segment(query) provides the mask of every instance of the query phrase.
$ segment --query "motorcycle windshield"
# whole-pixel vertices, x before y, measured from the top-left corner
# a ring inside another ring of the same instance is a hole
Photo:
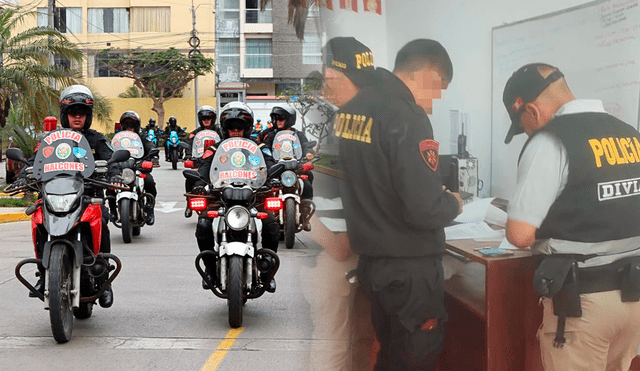
[[[143,145],[141,139],[137,133],[128,131],[121,131],[115,134],[111,142],[114,151],[121,150],[128,150],[132,158],[138,159],[142,158],[144,154],[144,150]]]
[[[210,175],[210,179],[216,189],[220,188],[233,183],[240,183],[248,185],[253,188],[258,188],[264,184],[267,178],[267,168],[262,153],[255,142],[245,138],[231,138],[223,141],[218,147],[211,165]]]
[[[292,131],[280,131],[275,135],[272,146],[272,152],[273,156],[276,161],[282,160],[301,159],[303,154],[301,143],[297,135]]]
[[[91,148],[87,140],[81,133],[67,129],[59,129],[51,132],[42,140],[33,165],[33,173],[35,178],[39,180],[46,181],[60,175],[74,175],[79,174],[85,178],[91,176],[95,169],[95,163]]]
[[[195,134],[197,135],[193,138],[192,153],[193,158],[202,158],[205,148],[205,140],[214,140],[217,146],[221,141],[221,139],[217,132],[213,130],[203,130]]]

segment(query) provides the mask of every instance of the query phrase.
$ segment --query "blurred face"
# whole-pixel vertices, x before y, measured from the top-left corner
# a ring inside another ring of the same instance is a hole
[[[281,130],[285,128],[286,120],[286,119],[284,116],[280,115],[273,115],[272,117],[276,124],[277,128]]]
[[[202,123],[203,127],[207,129],[211,128],[213,120],[214,119],[210,116],[204,116],[202,119]]]
[[[229,136],[230,138],[243,137],[243,130],[241,129],[229,129]]]
[[[432,114],[433,110],[433,99],[441,99],[441,91],[446,89],[448,86],[448,81],[442,78],[440,74],[436,71],[430,70],[425,67],[425,68],[410,73],[407,80],[403,80],[412,93],[417,104],[423,108],[427,114]]]
[[[324,76],[323,80],[324,82],[322,96],[328,101],[336,106],[341,107],[354,97],[358,93],[359,89],[344,73],[332,68],[324,67]]]

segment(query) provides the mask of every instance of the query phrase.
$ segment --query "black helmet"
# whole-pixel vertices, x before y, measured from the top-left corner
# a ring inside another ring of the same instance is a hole
[[[227,104],[222,108],[220,118],[220,124],[223,139],[228,139],[230,134],[227,132],[231,129],[241,128],[243,131],[243,137],[249,138],[252,131],[254,118],[252,110],[245,104],[240,102],[235,101]]]
[[[70,127],[67,115],[72,107],[72,111],[79,112],[86,115],[86,118],[83,130],[87,129],[91,126],[92,120],[92,112],[94,101],[92,93],[86,86],[80,85],[72,85],[64,90],[61,94],[59,99],[60,109],[60,118],[62,123],[62,127],[66,128]]]
[[[154,126],[155,126],[156,122],[156,119],[154,118],[150,118],[149,121],[149,125]]]
[[[295,124],[296,120],[296,112],[293,108],[289,107],[281,106],[274,106],[271,111],[270,116],[274,126],[277,128],[277,118],[285,118],[285,123],[284,128],[287,129],[291,128]]]
[[[125,130],[130,127],[133,127],[135,132],[139,133],[141,122],[140,116],[134,111],[125,111],[121,116],[119,121],[121,125],[122,130]]]
[[[214,127],[217,115],[215,109],[210,106],[207,105],[200,107],[197,112],[197,116],[199,125],[203,126],[202,120],[205,118],[212,118],[211,129]]]
[[[171,116],[168,121],[168,124],[174,126],[172,125],[177,125],[177,120],[175,116]]]

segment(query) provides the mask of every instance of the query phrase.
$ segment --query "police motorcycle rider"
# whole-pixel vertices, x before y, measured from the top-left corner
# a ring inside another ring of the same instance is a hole
[[[135,111],[125,111],[121,116],[119,121],[123,130],[134,132],[140,136],[144,150],[144,157],[148,156],[150,151],[155,148],[154,144],[142,136],[140,134],[141,118]],[[157,190],[155,181],[151,173],[147,173],[144,179],[144,188],[145,192],[151,194],[155,199],[157,196]],[[145,205],[144,210],[144,220],[147,225],[153,225],[155,221],[154,211],[153,206]],[[116,200],[110,199],[110,208],[112,207],[111,202]],[[117,210],[117,207],[113,207],[112,211]]]
[[[313,160],[315,156],[313,149],[304,133],[298,130],[293,127],[296,121],[297,114],[293,108],[284,106],[274,106],[270,115],[271,119],[274,124],[267,134],[263,141],[268,148],[273,152],[273,142],[277,133],[281,131],[290,131],[294,133],[300,141],[304,157],[309,161]],[[312,183],[314,178],[313,174],[310,170],[300,173],[308,176],[308,178],[303,180],[304,188],[301,197],[300,211],[302,215],[307,215],[310,211],[310,206],[303,201],[313,199],[313,190]],[[305,219],[303,227],[306,231],[310,231],[310,225],[307,217]]]
[[[195,169],[199,168],[202,158],[194,159],[191,154],[194,139],[198,133],[204,130],[214,130],[220,134],[216,127],[216,122],[217,116],[216,111],[212,106],[204,105],[199,108],[197,112],[197,118],[199,126],[188,135],[187,140],[185,140],[186,145],[185,148],[185,161],[190,160],[194,161],[193,166]],[[186,193],[191,192],[195,183],[192,179],[187,178],[185,181],[185,189]],[[187,206],[185,210],[185,217],[191,217],[193,211]]]
[[[150,118],[148,124],[145,126],[144,131],[155,130],[157,129],[156,124],[156,119],[154,118]]]
[[[61,127],[79,132],[87,139],[95,160],[110,160],[113,152],[108,140],[100,133],[90,128],[92,122],[94,98],[90,90],[82,85],[72,85],[62,92],[59,99]],[[110,232],[107,224],[109,213],[103,204],[102,209],[102,224],[100,252],[105,253],[111,253]],[[107,175],[112,184],[121,186],[123,181],[119,175],[122,169],[118,162],[109,165]],[[111,284],[99,299],[99,306],[106,308],[112,307],[114,298],[113,291]],[[45,268],[39,265],[39,278],[34,288],[41,293],[45,291]],[[36,228],[36,241],[37,257],[41,258],[46,236],[40,235],[40,230]],[[15,189],[26,184],[26,171],[20,174],[20,183],[14,185]],[[35,154],[28,161],[30,165],[35,159]],[[37,297],[34,293],[30,292],[29,297]],[[100,198],[103,194],[96,194]]]
[[[169,156],[170,154],[168,145],[168,141],[171,131],[176,131],[179,137],[186,135],[183,129],[177,125],[177,120],[175,116],[170,116],[166,126],[163,132],[163,136],[165,140],[164,148],[165,150],[165,161],[171,161]],[[182,152],[182,149],[178,146],[179,156]]]
[[[143,135],[146,139],[146,137],[149,132],[149,131],[153,131],[155,140],[154,146],[157,146],[157,139],[159,135],[159,129],[156,125],[156,119],[154,118],[150,118],[148,123],[142,130],[141,138]]]
[[[224,106],[220,114],[220,124],[223,140],[236,137],[249,139],[253,128],[254,115],[251,109],[242,102],[231,102]],[[262,220],[262,231],[261,235],[262,247],[277,252],[279,240],[279,226],[272,212],[268,212],[268,218]],[[211,250],[214,245],[215,239],[212,227],[212,220],[201,216],[198,221],[195,234],[200,251]],[[199,176],[210,183],[210,169],[217,147],[206,148],[203,158],[203,162],[198,169]],[[206,268],[205,273],[211,281],[215,283],[215,261],[210,256],[202,258]],[[262,152],[268,171],[275,163],[270,151],[262,144],[258,145]],[[206,183],[198,180],[190,193],[197,194],[205,193]],[[273,293],[276,289],[276,281],[272,279],[266,291]],[[203,289],[209,288],[203,278]]]

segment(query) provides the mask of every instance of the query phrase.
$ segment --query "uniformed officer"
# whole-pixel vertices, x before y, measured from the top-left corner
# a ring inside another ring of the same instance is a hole
[[[444,191],[439,173],[438,143],[433,138],[432,127],[426,114],[431,112],[433,98],[439,98],[441,89],[445,89],[452,78],[452,65],[446,50],[437,41],[422,39],[413,41],[404,46],[397,55],[394,73],[378,68],[373,75],[373,53],[353,38],[334,38],[326,46],[325,84],[328,99],[341,107],[334,124],[333,135],[339,139],[340,162],[344,176],[343,204],[351,249],[359,255],[358,278],[371,301],[373,325],[381,347],[375,370],[433,369],[441,349],[447,316],[445,312],[442,258],[445,248],[444,227],[450,223],[461,210],[460,195]],[[350,92],[357,93],[349,99]]]
[[[537,269],[534,285],[543,296],[544,316],[538,335],[545,370],[628,370],[640,344],[640,245],[640,192],[635,185],[640,176],[640,132],[607,113],[600,100],[577,100],[569,88],[562,73],[555,67],[541,63],[525,65],[514,73],[504,88],[503,101],[512,121],[505,143],[509,143],[514,135],[525,132],[530,136],[519,158],[516,188],[508,208],[507,237],[512,244],[521,248],[531,247],[537,253],[547,254]]]

